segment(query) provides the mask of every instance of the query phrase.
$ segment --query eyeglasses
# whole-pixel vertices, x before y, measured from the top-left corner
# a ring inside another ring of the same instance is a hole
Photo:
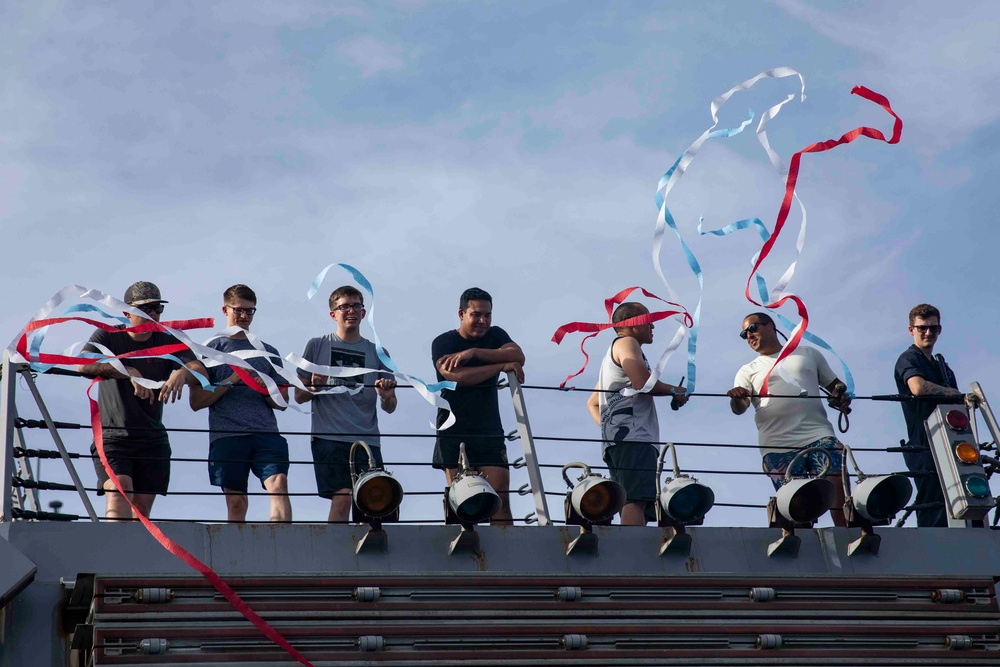
[[[164,307],[162,303],[149,303],[135,306],[138,309],[148,314],[160,314],[164,311]]]
[[[761,322],[755,322],[750,324],[747,328],[743,329],[739,334],[740,338],[746,340],[749,334],[756,333],[760,327],[765,325],[767,323]]]
[[[360,312],[364,310],[364,304],[358,303],[353,303],[351,304],[343,304],[334,308],[333,310],[338,311],[342,313],[347,313],[352,311],[356,312]]]
[[[257,309],[255,307],[249,308],[241,308],[229,306],[225,306],[237,316],[247,316],[252,317],[255,313]]]
[[[920,333],[940,333],[941,329],[941,325],[912,325],[911,328],[916,330]]]

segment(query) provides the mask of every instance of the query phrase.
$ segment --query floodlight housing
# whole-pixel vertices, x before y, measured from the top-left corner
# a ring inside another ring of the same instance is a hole
[[[872,523],[879,523],[888,521],[896,514],[906,507],[912,495],[912,485],[905,476],[893,474],[867,477],[858,481],[850,497],[857,513]]]
[[[459,460],[460,466],[459,472],[450,485],[447,496],[449,505],[460,522],[473,524],[488,520],[500,510],[502,504],[499,496],[488,482],[483,474],[470,470],[465,448],[465,443],[461,443]]]
[[[820,447],[810,447],[799,451],[789,464],[783,483],[776,495],[776,507],[781,516],[794,524],[813,522],[828,511],[836,500],[836,488],[833,482],[825,478],[832,464],[828,451]],[[815,477],[793,479],[791,472],[798,461],[810,452],[820,452],[826,457],[827,463]]]
[[[362,513],[370,517],[377,519],[392,515],[398,509],[401,504],[404,494],[401,484],[386,471],[376,466],[371,448],[367,443],[359,440],[352,444],[349,456],[351,477],[353,485],[352,494],[353,502]],[[369,470],[359,475],[355,472],[354,454],[357,447],[363,447],[368,454],[369,464]]]
[[[626,502],[626,491],[622,485],[593,472],[585,463],[574,462],[565,465],[562,470],[563,478],[571,489],[569,496],[571,508],[582,520],[591,523],[600,523],[609,521],[622,510]],[[572,468],[581,468],[584,472],[575,484],[571,483],[566,471]]]
[[[665,514],[678,523],[689,524],[700,522],[713,506],[715,499],[714,493],[711,488],[686,475],[681,475],[673,479],[668,478],[660,494],[660,504]]]
[[[658,490],[657,507],[657,515],[665,514],[672,523],[684,525],[699,524],[714,505],[715,495],[711,488],[699,482],[695,478],[680,473],[676,453],[676,446],[672,443],[665,443],[659,454],[656,476],[658,488],[661,479],[664,460],[667,450],[671,451],[674,477],[666,479],[662,490]]]

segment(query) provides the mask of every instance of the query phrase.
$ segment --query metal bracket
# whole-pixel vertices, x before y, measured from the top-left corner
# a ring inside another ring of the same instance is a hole
[[[363,537],[359,540],[355,549],[355,554],[359,555],[363,553],[379,553],[384,554],[388,552],[388,537],[386,532],[380,528],[380,524],[373,523],[373,524]]]
[[[768,546],[767,553],[768,557],[782,556],[792,558],[797,558],[798,552],[801,545],[801,538],[793,534],[788,534],[783,536]]]
[[[669,529],[665,529],[659,552],[659,556],[677,556],[686,557],[690,555],[692,540],[691,535],[687,534],[683,525],[676,525]],[[672,529],[672,533],[667,532]]]
[[[481,554],[479,534],[475,531],[474,525],[468,524],[462,524],[461,531],[449,545],[448,554],[452,555],[463,552],[471,552],[475,554]]]
[[[881,537],[874,532],[874,530],[867,531],[863,529],[860,538],[850,543],[847,550],[848,556],[853,556],[859,551],[872,555],[877,556],[879,552]]]
[[[598,556],[598,538],[592,531],[589,526],[585,525],[580,527],[580,534],[567,547],[566,556],[577,555],[581,555]]]

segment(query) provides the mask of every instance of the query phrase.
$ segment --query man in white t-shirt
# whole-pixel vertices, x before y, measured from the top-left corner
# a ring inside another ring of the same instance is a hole
[[[764,470],[771,478],[776,490],[780,487],[790,462],[803,448],[821,447],[830,454],[830,467],[828,473],[837,488],[837,498],[830,512],[836,526],[845,526],[843,487],[838,478],[843,465],[842,444],[838,441],[821,400],[820,385],[832,392],[831,406],[843,411],[850,405],[850,397],[822,354],[814,348],[799,346],[781,362],[768,379],[768,397],[759,397],[762,387],[782,348],[774,322],[767,313],[754,313],[745,317],[740,335],[759,356],[738,371],[733,388],[727,392],[733,414],[742,415],[753,403]],[[793,475],[816,474],[826,465],[826,457],[818,452],[812,452],[801,459],[792,470]]]

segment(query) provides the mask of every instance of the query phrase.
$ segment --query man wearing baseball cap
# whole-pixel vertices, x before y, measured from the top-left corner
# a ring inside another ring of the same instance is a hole
[[[108,363],[100,362],[77,367],[82,375],[105,378],[99,385],[98,405],[100,409],[105,453],[123,488],[141,513],[148,516],[156,495],[166,495],[169,482],[171,452],[168,438],[162,422],[163,404],[180,399],[184,384],[195,384],[196,380],[188,368],[205,375],[205,368],[189,350],[173,354],[186,365],[162,358],[122,358],[127,375],[121,373]],[[175,337],[161,331],[130,332],[96,330],[83,350],[113,356],[179,343]],[[133,284],[125,291],[124,302],[133,308],[126,314],[131,328],[152,320],[158,322],[167,302],[162,299],[159,288],[151,282],[141,281]],[[106,518],[111,519],[126,519],[133,516],[126,499],[120,496],[92,445],[100,495],[106,495]],[[139,379],[165,382],[159,389],[150,389],[138,383]]]

